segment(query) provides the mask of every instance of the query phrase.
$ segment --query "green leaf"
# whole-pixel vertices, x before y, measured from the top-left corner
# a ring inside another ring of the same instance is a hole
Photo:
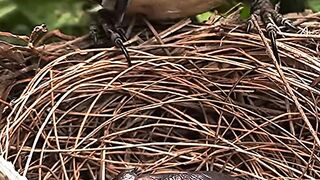
[[[40,24],[44,23],[51,29],[60,28],[67,25],[75,25],[80,23],[80,20],[84,13],[82,9],[82,4],[83,6],[84,1],[74,0],[55,0],[57,1],[51,0],[11,0],[15,2],[20,11],[34,24]]]
[[[6,16],[8,14],[14,11],[14,9],[15,11],[17,7],[16,5],[11,2],[13,1],[4,0],[0,0],[0,18],[2,18]]]
[[[312,9],[313,11],[320,12],[320,1],[318,0],[307,0],[308,7]]]
[[[209,18],[214,14],[212,12],[208,11],[209,12],[205,12],[201,14],[198,14],[196,17],[197,22],[202,23],[209,20]]]
[[[241,19],[248,19],[249,18],[251,14],[250,15],[251,8],[249,3],[242,3],[242,8],[240,12],[240,15]]]

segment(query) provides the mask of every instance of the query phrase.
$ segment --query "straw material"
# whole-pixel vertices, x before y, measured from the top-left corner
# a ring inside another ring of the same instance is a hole
[[[269,40],[261,33],[245,33],[242,27],[238,26],[232,17],[212,19],[212,23],[200,25],[193,24],[187,19],[174,24],[158,25],[154,27],[148,22],[134,28],[127,46],[134,65],[128,69],[126,60],[120,51],[114,48],[86,48],[89,44],[86,37],[69,40],[68,37],[46,45],[42,42],[37,45],[19,48],[15,45],[15,53],[22,54],[22,61],[30,63],[24,67],[16,67],[21,73],[12,78],[7,78],[7,86],[2,85],[2,89],[1,151],[6,159],[10,160],[21,173],[29,179],[78,179],[111,178],[125,169],[138,168],[145,173],[183,171],[219,171],[241,178],[274,179],[316,179],[320,178],[319,104],[320,91],[319,80],[320,65],[319,52],[319,13],[300,16],[291,16],[293,21],[304,29],[298,33],[280,33],[277,43],[281,62],[277,62],[270,51]],[[32,70],[20,71],[28,67]]]

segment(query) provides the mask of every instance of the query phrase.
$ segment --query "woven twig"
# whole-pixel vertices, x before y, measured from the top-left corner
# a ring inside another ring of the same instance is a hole
[[[24,87],[18,98],[13,101],[4,113],[3,118],[5,125],[0,134],[1,150],[10,161],[30,179],[42,179],[46,178],[65,179],[77,178],[87,179],[107,177],[113,177],[121,171],[130,168],[139,168],[146,173],[180,171],[222,171],[235,177],[265,179],[280,178],[305,179],[320,178],[319,144],[315,142],[314,133],[319,136],[318,129],[319,102],[317,98],[320,94],[319,75],[320,64],[318,46],[320,36],[318,30],[312,27],[300,34],[284,32],[278,41],[281,65],[276,68],[259,34],[242,32],[242,28],[222,19],[207,25],[195,25],[189,20],[183,20],[169,27],[165,25],[158,27],[137,27],[127,45],[134,66],[128,68],[124,56],[116,48],[76,49],[84,46],[85,38],[49,45],[35,47],[37,53],[47,62],[34,76],[24,79]],[[299,26],[304,27],[317,18],[310,18]],[[155,39],[152,33],[155,28],[158,32]],[[14,88],[23,86],[15,83]],[[304,118],[299,110],[304,112]]]

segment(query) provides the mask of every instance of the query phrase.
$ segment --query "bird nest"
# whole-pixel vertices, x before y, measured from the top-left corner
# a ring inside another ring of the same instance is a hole
[[[181,171],[219,171],[239,178],[274,179],[300,178],[305,179],[320,178],[319,101],[320,94],[319,23],[320,14],[311,14],[290,17],[294,22],[304,29],[299,33],[280,33],[277,42],[280,61],[275,58],[263,31],[247,33],[230,18],[218,18],[207,24],[194,24],[187,19],[174,24],[167,24],[155,27],[148,23],[135,27],[127,46],[134,66],[128,68],[126,60],[121,52],[115,48],[89,48],[88,38],[84,37],[74,39],[56,32],[63,39],[53,42],[30,43],[30,37],[4,35],[29,41],[29,46],[21,46],[6,44],[6,57],[2,57],[4,64],[13,63],[12,58],[18,59],[13,67],[17,69],[12,76],[12,70],[6,69],[5,83],[1,85],[1,132],[0,137],[1,151],[6,160],[12,162],[19,173],[31,179],[84,179],[111,178],[126,169],[137,168],[144,173],[174,172]]]

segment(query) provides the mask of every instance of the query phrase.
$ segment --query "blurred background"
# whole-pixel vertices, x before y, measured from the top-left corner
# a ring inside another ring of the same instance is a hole
[[[59,29],[67,34],[80,35],[88,32],[91,17],[89,12],[93,10],[97,5],[88,0],[0,0],[0,31],[7,31],[16,34],[29,34],[35,25],[45,23],[50,30],[55,29]],[[320,0],[281,0],[282,5],[281,10],[283,12],[298,11],[302,11],[305,7],[313,10],[314,11],[320,11]],[[229,8],[238,3],[238,1],[236,0],[225,0],[229,2]],[[249,13],[247,8],[244,15],[245,17]],[[247,2],[243,6],[249,7]],[[227,9],[228,7],[224,7],[221,9]]]

